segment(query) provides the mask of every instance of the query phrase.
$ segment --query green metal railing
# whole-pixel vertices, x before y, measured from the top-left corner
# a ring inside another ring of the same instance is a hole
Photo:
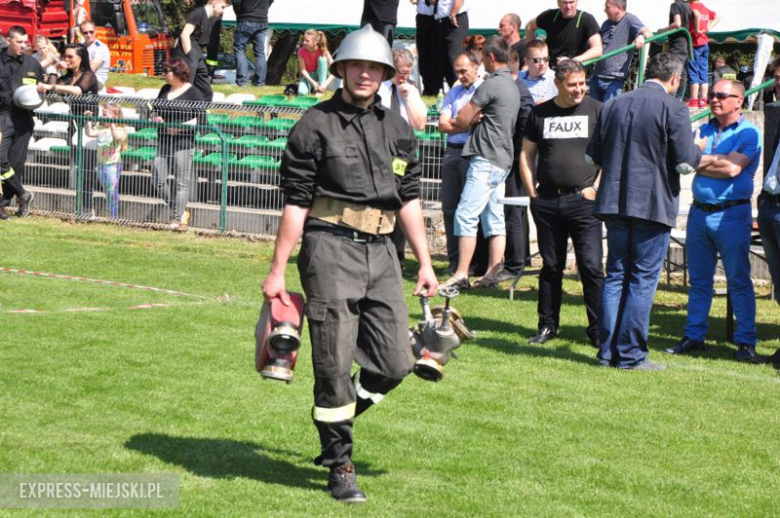
[[[666,40],[668,37],[677,33],[684,33],[688,43],[689,57],[693,59],[693,51],[692,40],[689,31],[684,28],[678,28],[666,32],[657,34],[647,39],[644,45],[640,48],[639,66],[636,84],[640,85],[644,82],[645,66],[647,59],[649,44],[662,40]],[[627,53],[636,50],[635,46],[632,41],[630,44],[611,51],[597,58],[585,61],[582,65],[586,67],[618,55],[623,53]]]

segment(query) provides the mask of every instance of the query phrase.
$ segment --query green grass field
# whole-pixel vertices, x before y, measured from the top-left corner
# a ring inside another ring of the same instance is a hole
[[[586,345],[584,312],[575,280],[567,280],[561,337],[541,347],[526,343],[536,326],[536,277],[525,278],[515,301],[509,301],[505,289],[466,293],[454,301],[479,338],[461,348],[442,382],[434,385],[410,376],[394,393],[357,421],[355,461],[360,484],[370,497],[367,506],[351,508],[332,501],[325,489],[327,471],[310,464],[320,447],[310,417],[312,379],[308,338],[304,341],[293,385],[261,380],[253,368],[254,330],[261,300],[259,286],[272,252],[271,244],[31,217],[0,224],[0,267],[109,280],[185,292],[177,295],[82,281],[0,272],[0,473],[172,473],[181,476],[180,507],[156,513],[195,516],[332,515],[429,516],[776,516],[780,486],[780,377],[770,366],[736,364],[732,346],[723,342],[725,302],[718,298],[713,308],[710,350],[698,357],[663,357],[658,351],[678,340],[684,323],[686,295],[682,290],[659,290],[651,328],[652,358],[670,365],[664,373],[625,372],[595,367],[594,350]],[[763,297],[758,302],[760,353],[769,354],[777,347],[780,330],[777,305]],[[411,319],[419,319],[419,307],[406,283]],[[288,267],[288,289],[300,290],[295,266]],[[170,305],[145,309],[129,309],[142,304]],[[9,313],[19,309],[37,309],[40,313]],[[138,514],[131,510],[116,510],[112,514]],[[77,311],[73,308],[98,308],[102,311]],[[41,515],[37,510],[11,514]],[[96,515],[98,510],[69,513]]]

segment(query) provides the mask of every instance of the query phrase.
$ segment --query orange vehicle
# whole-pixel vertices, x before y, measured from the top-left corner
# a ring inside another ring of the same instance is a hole
[[[173,38],[163,15],[159,0],[48,0],[0,0],[0,28],[5,34],[11,26],[21,25],[28,33],[32,42],[39,33],[56,42],[78,41],[82,38],[77,27],[82,21],[90,19],[96,24],[97,38],[109,47],[111,55],[111,70],[117,72],[157,75],[161,75],[162,64],[169,56]]]
[[[83,6],[87,8],[86,16],[95,23],[98,39],[109,47],[111,55],[111,71],[151,75],[162,75],[162,63],[168,59],[172,45],[173,39],[162,12],[159,0],[91,0]],[[73,1],[74,13],[71,17],[75,24],[78,19],[78,9],[82,7],[79,0]],[[76,37],[81,36],[74,30]]]

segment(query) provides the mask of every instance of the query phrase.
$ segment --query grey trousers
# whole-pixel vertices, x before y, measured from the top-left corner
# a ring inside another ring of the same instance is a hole
[[[153,183],[158,193],[171,209],[171,220],[180,221],[188,203],[194,148],[170,152],[165,155],[157,156],[154,161]],[[173,174],[175,179],[175,195],[172,195],[170,187],[167,181],[169,174]]]
[[[450,266],[457,267],[459,255],[458,246],[458,239],[454,234],[454,217],[466,179],[466,174],[469,167],[469,160],[461,156],[462,148],[448,147],[445,152],[442,165],[441,199],[442,203],[443,220],[445,229],[448,261]]]

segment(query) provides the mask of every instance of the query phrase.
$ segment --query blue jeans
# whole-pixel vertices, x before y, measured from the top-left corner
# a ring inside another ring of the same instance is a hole
[[[619,95],[623,92],[625,79],[609,79],[592,76],[590,83],[590,89],[589,93],[592,98],[601,102],[605,102]]]
[[[758,214],[758,224],[762,242],[773,284],[775,300],[780,304],[780,204],[774,199],[760,200]]]
[[[497,167],[485,158],[475,155],[470,158],[470,164],[467,173],[466,180],[455,215],[454,228],[454,235],[460,237],[477,237],[478,222],[482,222],[484,236],[489,237],[506,234],[503,204],[499,203],[498,199],[504,197],[505,189],[505,181],[508,175],[509,171]]]
[[[720,211],[708,213],[693,206],[689,215],[686,236],[686,246],[690,283],[688,305],[688,315],[684,335],[693,340],[704,341],[708,327],[707,321],[713,296],[713,277],[715,273],[718,253],[720,254],[726,274],[728,290],[737,321],[734,339],[737,344],[755,345],[757,340],[755,321],[756,310],[754,289],[750,275],[749,249],[750,245],[752,220],[750,203],[733,207]]]
[[[620,368],[628,368],[643,362],[648,354],[647,342],[651,310],[669,240],[670,228],[659,223],[633,218],[610,217],[606,219],[608,251],[606,276],[603,286],[599,329],[600,345],[598,358]]]
[[[249,79],[248,64],[246,54],[246,49],[249,42],[252,42],[256,61],[256,68],[257,80],[252,84],[255,86],[264,86],[266,77],[266,68],[265,43],[268,27],[268,23],[238,22],[234,36],[234,53],[236,61],[236,85],[243,86]]]
[[[707,44],[697,47],[693,47],[693,59],[688,61],[687,70],[690,84],[706,85],[708,82],[708,78],[709,48]]]
[[[324,56],[318,57],[318,66],[316,71],[309,71],[310,76],[313,75],[318,84],[322,85],[327,79],[329,74],[328,59]],[[312,84],[305,78],[302,75],[297,90],[298,95],[309,95],[315,93]]]

